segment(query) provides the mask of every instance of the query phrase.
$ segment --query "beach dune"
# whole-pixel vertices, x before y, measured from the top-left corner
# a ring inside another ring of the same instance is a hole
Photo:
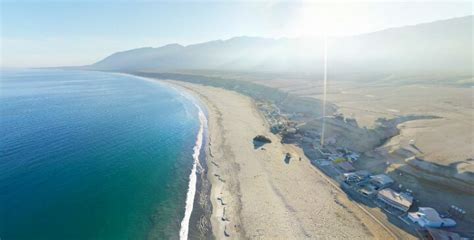
[[[310,163],[298,147],[281,144],[279,137],[270,133],[269,128],[262,115],[258,112],[252,99],[232,91],[201,85],[173,81],[171,82],[185,88],[198,96],[207,107],[209,128],[207,152],[208,177],[212,185],[210,198],[213,208],[211,219],[213,233],[217,239],[393,239],[393,235],[387,228],[370,217],[318,171]],[[273,141],[260,147],[255,147],[252,140],[257,134],[269,137]],[[291,159],[285,162],[286,153],[291,153]]]

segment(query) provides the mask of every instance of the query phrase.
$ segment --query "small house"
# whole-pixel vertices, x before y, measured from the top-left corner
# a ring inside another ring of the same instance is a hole
[[[367,179],[370,175],[370,172],[369,172],[365,170],[358,170],[360,171],[345,173],[343,174],[343,178],[345,182],[350,183],[357,183]]]

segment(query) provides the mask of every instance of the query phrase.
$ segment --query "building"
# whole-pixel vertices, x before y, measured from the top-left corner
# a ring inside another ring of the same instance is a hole
[[[345,173],[343,174],[343,178],[345,182],[350,183],[357,183],[365,180],[370,177],[370,172],[369,172],[365,170],[358,170],[360,171]]]
[[[377,199],[391,206],[404,212],[408,211],[408,210],[411,206],[413,202],[413,198],[412,196],[407,194],[408,193],[399,193],[393,190],[394,189],[386,188],[388,189],[383,189],[378,192],[377,195]]]
[[[418,211],[419,212],[414,212],[408,213],[408,218],[415,223],[416,223],[422,227],[429,227],[433,228],[446,227],[453,227],[457,224],[456,223],[453,219],[447,218],[441,218],[439,214],[435,209],[427,207],[420,207]]]
[[[370,177],[370,183],[377,187],[377,189],[382,189],[388,187],[394,183],[394,180],[389,177],[388,175],[383,174],[379,174]]]

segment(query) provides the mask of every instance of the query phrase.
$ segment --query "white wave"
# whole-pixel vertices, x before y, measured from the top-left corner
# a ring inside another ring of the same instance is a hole
[[[188,240],[189,224],[190,218],[193,208],[196,191],[197,177],[197,167],[201,168],[199,160],[199,156],[201,151],[201,149],[203,142],[204,132],[204,128],[207,124],[207,120],[201,108],[196,104],[195,105],[198,109],[200,125],[199,131],[196,139],[196,143],[193,149],[193,157],[194,161],[191,173],[189,182],[185,208],[185,214],[182,220],[179,234],[180,240]]]
[[[193,165],[188,186],[188,190],[186,198],[185,210],[185,214],[182,220],[179,234],[180,240],[188,240],[189,225],[190,217],[193,210],[194,201],[196,192],[197,176],[197,170],[202,171],[202,166],[200,165],[199,158],[203,142],[204,134],[204,129],[207,124],[207,120],[205,115],[200,106],[196,103],[196,99],[190,94],[186,91],[182,91],[175,86],[171,84],[167,83],[163,81],[156,81],[157,79],[148,78],[124,73],[117,73],[117,75],[121,75],[134,77],[143,80],[150,82],[158,83],[165,85],[174,90],[180,95],[189,100],[193,102],[198,111],[200,126],[197,136],[195,145],[193,148]]]

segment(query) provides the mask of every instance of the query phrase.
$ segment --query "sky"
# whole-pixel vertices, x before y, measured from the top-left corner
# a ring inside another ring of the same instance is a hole
[[[220,39],[227,39],[237,36],[255,36],[275,38],[288,37],[304,37],[325,35],[334,36],[356,35],[390,28],[464,16],[473,15],[473,6],[471,1],[421,1],[399,2],[384,0],[363,2],[342,0],[324,1],[161,1],[136,1],[84,0],[80,1],[68,0],[57,1],[39,0],[1,0],[1,62],[0,67],[39,67],[87,65],[98,61],[114,52],[143,47],[158,47],[166,44],[175,43],[186,45]]]

